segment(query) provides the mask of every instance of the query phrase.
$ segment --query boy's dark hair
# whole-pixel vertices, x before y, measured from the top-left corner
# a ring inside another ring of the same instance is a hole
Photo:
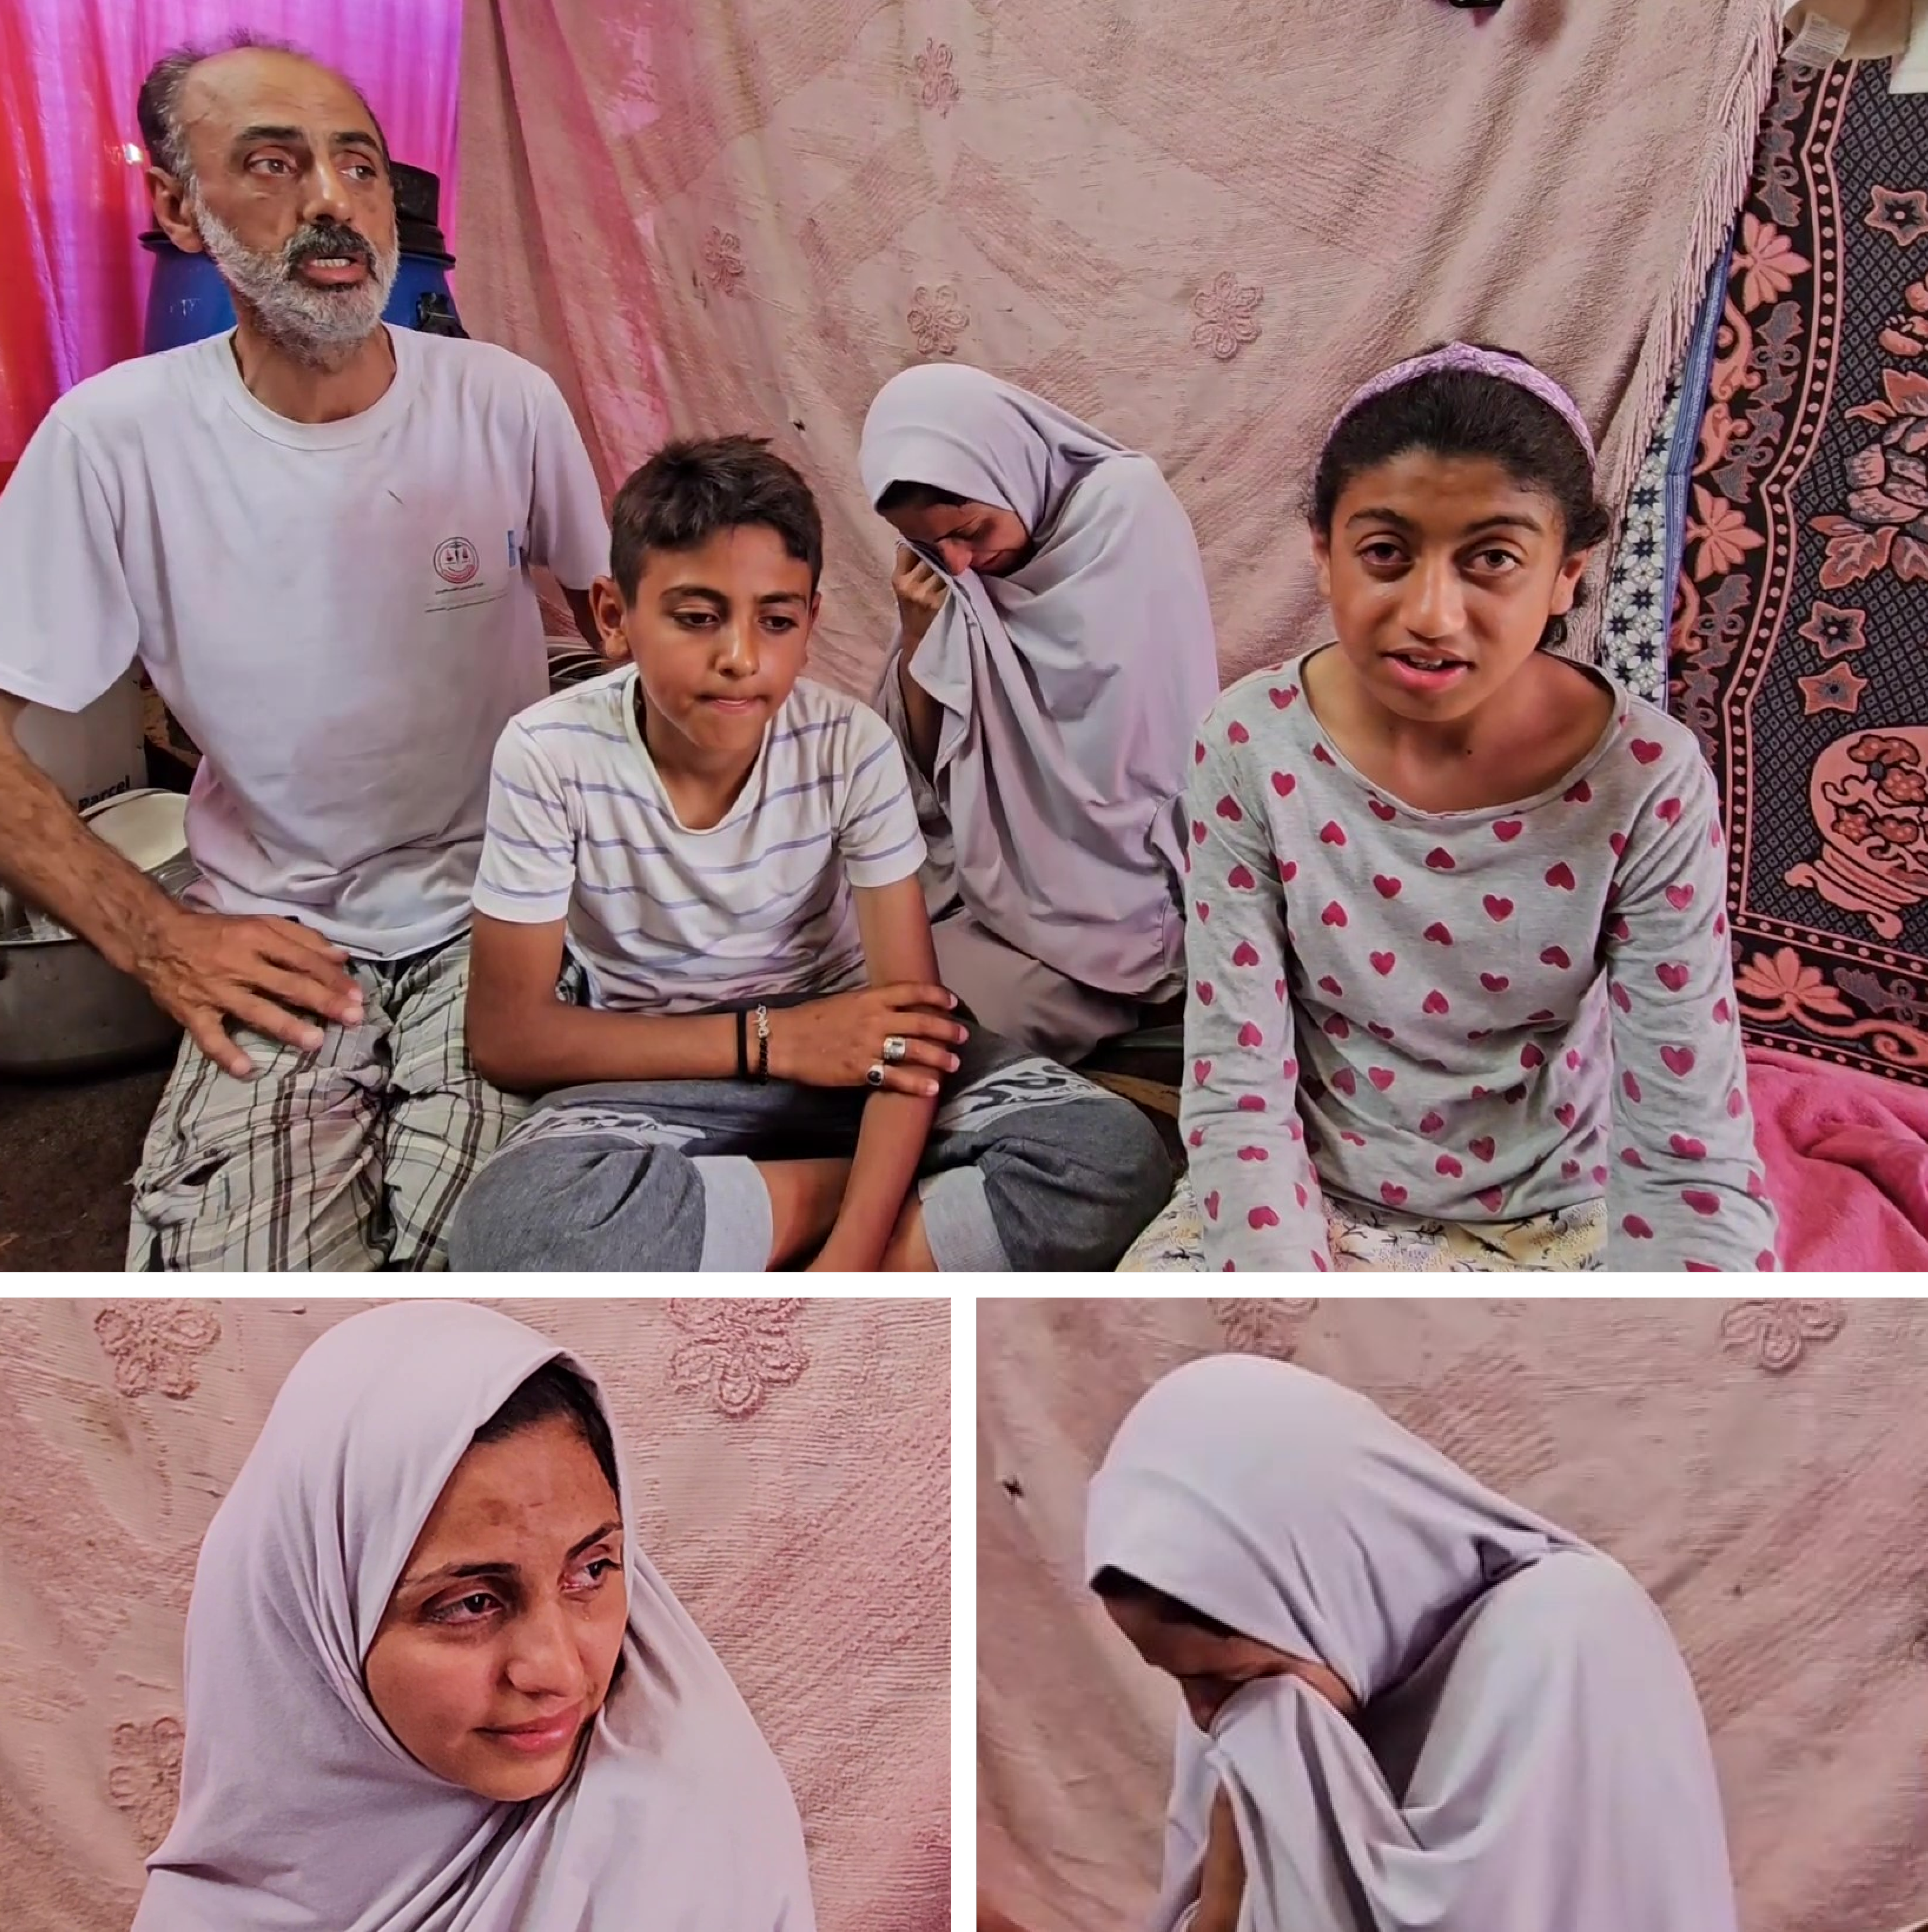
[[[937,506],[961,508],[968,499],[932,485],[913,481],[898,480],[889,485],[874,506],[881,514],[895,510],[918,510]]]
[[[552,1360],[526,1378],[493,1415],[476,1430],[472,1441],[477,1444],[498,1443],[544,1422],[559,1419],[571,1422],[592,1451],[613,1493],[621,1494],[612,1435],[593,1394],[581,1378],[559,1361]]]
[[[623,483],[612,506],[611,574],[626,602],[632,600],[650,551],[687,551],[700,547],[721,530],[760,524],[776,532],[790,556],[809,566],[813,594],[821,573],[823,544],[821,514],[808,484],[793,465],[770,452],[767,440],[735,435],[710,439],[673,440],[652,457]]]
[[[1366,402],[1337,425],[1327,442],[1315,472],[1307,512],[1315,530],[1329,538],[1337,500],[1357,476],[1416,449],[1445,457],[1484,457],[1498,463],[1520,487],[1544,494],[1559,509],[1567,554],[1592,549],[1604,541],[1611,530],[1611,514],[1600,500],[1586,452],[1559,414],[1531,392],[1502,378],[1464,370],[1439,370],[1417,377]],[[1473,345],[1533,368],[1528,358],[1510,350],[1483,344]],[[1549,627],[1549,644],[1564,638],[1564,621],[1556,617]]]
[[[1163,1622],[1185,1624],[1216,1637],[1232,1637],[1241,1634],[1217,1619],[1112,1566],[1102,1568],[1092,1580],[1091,1588],[1101,1598],[1112,1600],[1129,1600],[1146,1603]]]

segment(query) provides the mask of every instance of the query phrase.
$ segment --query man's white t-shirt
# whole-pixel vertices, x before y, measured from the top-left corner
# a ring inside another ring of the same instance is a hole
[[[677,1014],[796,995],[825,995],[863,984],[866,968],[851,889],[885,886],[916,874],[926,855],[901,753],[885,721],[858,701],[802,679],[769,723],[756,763],[730,808],[715,826],[696,831],[680,821],[647,749],[637,720],[634,668],[551,696],[511,723],[496,751],[487,838],[475,892],[478,912],[519,925],[567,920],[568,947],[586,968],[591,1004],[604,1009]]]
[[[567,587],[584,589],[608,566],[608,534],[599,489],[580,436],[553,381],[537,367],[494,345],[391,328],[395,380],[373,406],[350,418],[316,426],[285,420],[247,393],[226,335],[118,364],[67,392],[42,422],[0,499],[0,690],[65,712],[84,708],[137,658],[202,752],[187,820],[203,902],[220,911],[289,915],[361,956],[398,958],[442,944],[465,928],[484,820],[491,754],[504,724],[547,688],[542,629],[530,567],[546,565]]]

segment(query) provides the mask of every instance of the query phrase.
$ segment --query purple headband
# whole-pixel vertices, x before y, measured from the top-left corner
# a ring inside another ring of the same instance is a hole
[[[1441,372],[1475,373],[1509,382],[1528,392],[1557,412],[1570,428],[1585,452],[1591,470],[1597,467],[1597,453],[1588,428],[1572,396],[1558,382],[1531,364],[1457,341],[1445,347],[1399,364],[1374,376],[1357,391],[1336,417],[1327,438],[1363,405],[1384,394],[1421,377]]]

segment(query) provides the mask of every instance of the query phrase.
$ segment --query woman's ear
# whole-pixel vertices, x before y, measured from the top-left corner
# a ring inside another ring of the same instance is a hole
[[[1327,533],[1314,526],[1311,530],[1311,543],[1320,596],[1329,602],[1332,593],[1330,544]]]
[[[1555,584],[1549,614],[1561,617],[1571,611],[1576,604],[1579,584],[1591,560],[1591,551],[1582,550],[1567,557],[1562,564]]]

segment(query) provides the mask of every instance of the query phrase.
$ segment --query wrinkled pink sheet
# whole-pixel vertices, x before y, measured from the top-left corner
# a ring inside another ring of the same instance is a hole
[[[1662,1605],[1693,1671],[1716,1751],[1746,1932],[1888,1932],[1922,1913],[1928,1875],[1928,1302],[1893,1300],[985,1300],[979,1307],[979,1820],[981,1885],[1031,1932],[1127,1932],[1144,1921],[1154,1892],[1177,1691],[1141,1665],[1081,1586],[1082,1489],[1117,1421],[1158,1375],[1196,1354],[1236,1345],[1285,1356],[1362,1388],[1481,1478],[1599,1544],[1627,1563]]]
[[[953,356],[1038,391],[1160,462],[1197,530],[1228,680],[1316,642],[1325,622],[1297,502],[1333,412],[1363,376],[1429,342],[1462,332],[1532,353],[1570,384],[1602,436],[1606,488],[1618,503],[1636,470],[1747,179],[1779,44],[1777,0],[1526,0],[1490,13],[1405,0],[472,0],[463,16],[460,298],[469,327],[539,362],[557,377],[612,488],[670,428],[772,433],[820,492],[827,530],[823,614],[811,640],[814,674],[861,694],[873,689],[889,642],[891,534],[862,497],[856,459],[864,411],[885,380],[913,362]]]
[[[949,1922],[949,1306],[945,1300],[525,1300],[500,1304],[593,1364],[607,1387],[640,1475],[643,1540],[729,1669],[789,1775],[805,1823],[821,1932],[936,1932]],[[0,1301],[0,1924],[8,1932],[123,1932],[142,1882],[141,1860],[167,1828],[178,1786],[181,1628],[199,1538],[306,1342],[365,1302],[271,1300]]]
[[[1757,1146],[1768,1169],[1770,1193],[1780,1213],[1782,1265],[1795,1270],[1898,1271],[1928,1269],[1928,1090],[1771,1050],[1754,1049],[1748,1055],[1750,1096],[1756,1115]]]

